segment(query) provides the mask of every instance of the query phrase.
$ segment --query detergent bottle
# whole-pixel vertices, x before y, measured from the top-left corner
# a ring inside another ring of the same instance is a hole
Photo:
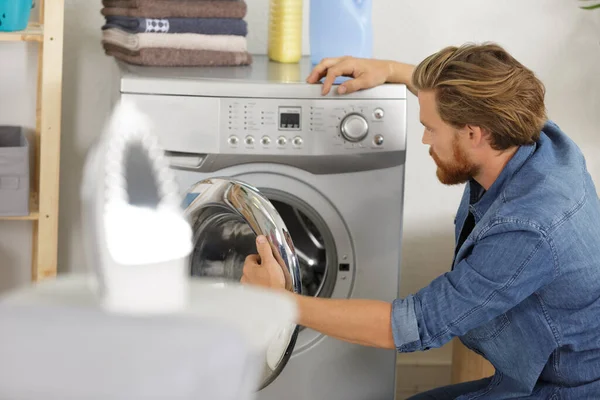
[[[351,56],[363,58],[371,58],[373,45],[372,22],[372,0],[311,0],[310,4],[309,35],[312,65],[317,64],[324,58],[330,57]]]
[[[270,0],[268,35],[268,57],[273,61],[284,63],[298,63],[302,56],[302,32],[303,10],[303,0]]]
[[[31,10],[35,5],[35,2],[31,0],[0,0],[0,31],[10,32],[23,30],[26,28],[30,18]]]

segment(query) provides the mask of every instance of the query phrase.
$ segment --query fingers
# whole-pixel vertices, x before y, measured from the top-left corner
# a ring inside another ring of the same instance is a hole
[[[322,78],[326,75],[327,69],[338,63],[342,58],[325,58],[318,64],[314,67],[311,73],[308,77],[306,81],[309,83],[316,83]]]
[[[323,96],[324,95],[328,94],[336,79],[341,76],[354,76],[354,66],[351,60],[346,60],[328,69],[327,72],[326,77],[323,83],[322,92]]]
[[[338,94],[346,94],[355,92],[360,90],[369,88],[373,86],[372,81],[371,83],[369,79],[364,73],[355,78],[347,81],[339,85],[338,90]]]
[[[271,247],[268,241],[265,236],[259,235],[256,240],[257,249],[260,256],[261,264],[263,264],[271,260],[274,260],[274,258]]]
[[[259,255],[253,254],[246,257],[243,267],[242,276],[240,280],[241,283],[250,283],[248,276],[252,276],[254,267],[260,267],[259,260],[260,260]]]
[[[244,264],[246,265],[259,264],[260,262],[260,258],[258,254],[251,254],[246,257],[245,260]]]

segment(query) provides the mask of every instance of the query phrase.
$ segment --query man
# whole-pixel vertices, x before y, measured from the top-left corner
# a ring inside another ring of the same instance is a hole
[[[439,389],[414,397],[418,399],[501,399],[516,398],[539,399],[583,399],[600,398],[600,202],[580,149],[555,124],[547,120],[544,102],[545,88],[535,75],[499,46],[493,44],[448,47],[429,57],[415,67],[397,62],[349,58],[327,59],[318,64],[307,80],[314,84],[324,77],[323,94],[329,92],[336,77],[346,75],[354,77],[337,88],[339,93],[348,93],[388,82],[403,83],[419,98],[421,124],[425,127],[423,140],[437,166],[437,178],[446,185],[467,183],[456,217],[456,251],[452,269],[415,294],[389,304],[377,301],[346,299],[322,299],[292,294],[299,308],[299,324],[345,341],[408,352],[440,347],[458,335],[465,345],[487,358],[495,366],[496,374],[488,379]],[[263,236],[256,239],[259,255],[248,256],[241,281],[281,290],[284,276]]]

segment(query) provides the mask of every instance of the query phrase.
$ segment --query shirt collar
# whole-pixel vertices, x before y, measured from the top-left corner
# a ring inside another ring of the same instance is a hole
[[[492,204],[499,196],[508,180],[520,169],[533,153],[538,145],[532,144],[530,145],[522,145],[505,166],[498,177],[486,192],[481,185],[473,179],[469,180],[470,200],[470,204],[469,208],[477,221],[485,214]]]

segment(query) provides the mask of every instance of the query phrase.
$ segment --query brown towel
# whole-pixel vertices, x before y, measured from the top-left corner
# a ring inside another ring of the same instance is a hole
[[[101,11],[102,15],[107,16],[121,16],[151,18],[227,18],[242,19],[246,16],[247,10],[247,5],[245,1],[202,0],[103,0],[104,7]]]
[[[109,43],[103,43],[104,50],[107,55],[112,56],[127,63],[132,64],[146,66],[181,67],[198,66],[226,66],[249,65],[252,63],[252,55],[246,52],[229,52],[205,50],[193,50],[162,48],[145,48],[138,51],[131,51]]]
[[[149,0],[151,1],[145,0],[102,0],[102,4],[106,7],[116,7],[133,8],[137,8],[141,4],[145,2],[156,2],[156,0]],[[242,0],[212,0],[215,1],[244,1]],[[191,0],[194,1],[204,1],[202,0]],[[169,0],[162,0],[167,1]]]

